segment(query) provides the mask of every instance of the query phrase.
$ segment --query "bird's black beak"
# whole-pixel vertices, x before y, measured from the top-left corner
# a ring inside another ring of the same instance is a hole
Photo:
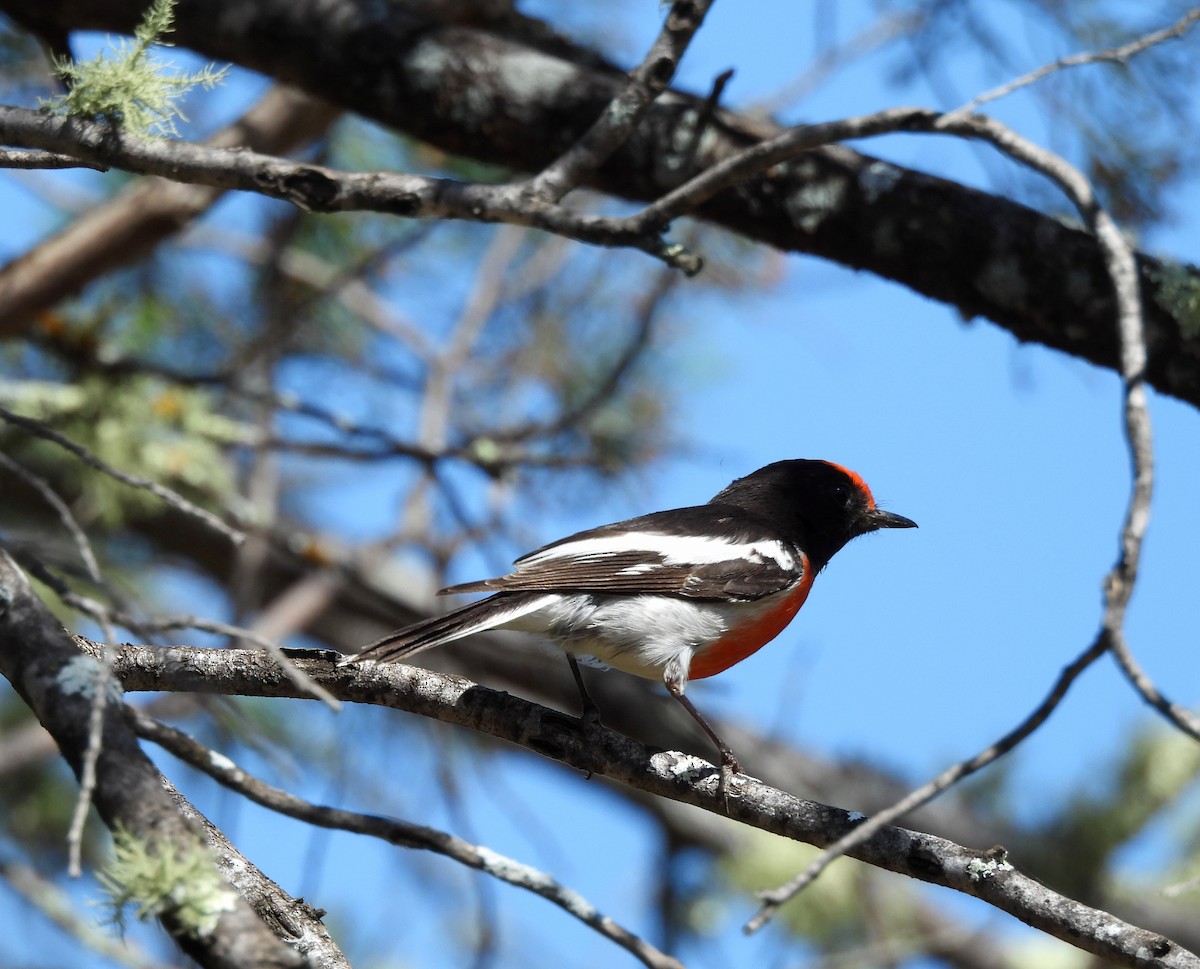
[[[897,528],[918,528],[917,523],[906,517],[877,508],[872,508],[863,513],[862,520],[868,529]]]

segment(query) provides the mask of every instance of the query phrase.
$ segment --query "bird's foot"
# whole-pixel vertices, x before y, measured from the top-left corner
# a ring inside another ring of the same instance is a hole
[[[728,747],[721,749],[722,754],[718,786],[718,793],[721,797],[726,810],[728,813],[730,793],[736,785],[735,777],[745,776],[739,761]]]
[[[580,725],[582,737],[586,743],[593,745],[599,743],[600,733],[605,729],[601,716],[600,709],[588,694],[584,694],[580,715]],[[590,780],[594,773],[589,769],[586,773],[586,779]]]
[[[590,733],[604,726],[601,717],[600,709],[590,696],[586,696],[581,706],[581,710],[580,719],[584,729],[585,733]]]

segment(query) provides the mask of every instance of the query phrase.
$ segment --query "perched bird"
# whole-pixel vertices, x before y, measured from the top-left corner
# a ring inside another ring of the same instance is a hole
[[[741,771],[737,758],[684,694],[688,680],[709,677],[741,661],[777,636],[803,606],[816,576],[849,540],[877,529],[917,527],[911,519],[879,509],[866,483],[855,473],[828,461],[797,459],[773,463],[731,483],[706,504],[658,512],[577,533],[523,556],[509,575],[445,588],[440,594],[491,592],[489,597],[389,634],[347,660],[392,662],[484,630],[507,629],[544,634],[565,650],[583,698],[585,715],[594,714],[575,656],[587,656],[627,673],[663,681],[668,691],[695,719],[721,752],[723,769]]]

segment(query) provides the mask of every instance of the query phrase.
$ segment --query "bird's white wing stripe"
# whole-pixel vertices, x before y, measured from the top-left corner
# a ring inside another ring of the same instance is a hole
[[[795,567],[795,556],[779,541],[762,541],[750,543],[735,543],[721,539],[701,536],[683,536],[646,532],[635,532],[623,534],[589,538],[563,543],[526,557],[519,562],[519,569],[527,569],[557,558],[589,558],[633,551],[642,551],[662,555],[662,563],[629,566],[621,574],[636,574],[647,571],[658,565],[705,565],[743,558],[756,563],[768,559],[787,571]]]

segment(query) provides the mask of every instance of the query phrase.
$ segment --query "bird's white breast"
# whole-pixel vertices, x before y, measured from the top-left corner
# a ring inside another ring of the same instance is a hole
[[[677,657],[686,671],[693,655],[717,640],[734,625],[753,620],[756,615],[772,608],[779,594],[748,602],[716,602],[648,594],[644,595],[550,594],[541,607],[506,624],[503,628],[544,633],[563,649],[579,656],[593,658],[608,666],[649,679],[661,679],[665,665]]]

